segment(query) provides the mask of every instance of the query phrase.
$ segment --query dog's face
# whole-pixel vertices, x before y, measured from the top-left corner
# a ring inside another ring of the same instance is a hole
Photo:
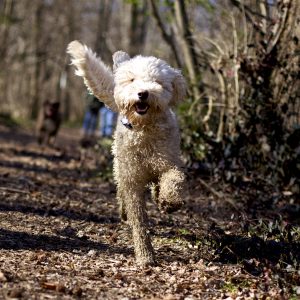
[[[184,97],[186,88],[184,78],[178,70],[172,68],[164,61],[154,57],[149,57],[137,56],[131,59],[125,52],[118,52],[114,56],[115,81],[114,98],[121,114],[127,117],[129,121],[134,124],[146,124],[151,123],[160,112],[167,110],[170,106],[174,106],[178,102]]]
[[[60,104],[59,102],[51,102],[48,100],[47,100],[43,103],[44,109],[44,113],[45,117],[52,118],[56,118],[59,112],[59,108]]]

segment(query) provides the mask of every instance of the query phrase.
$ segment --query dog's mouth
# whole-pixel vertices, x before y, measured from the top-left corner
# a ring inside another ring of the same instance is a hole
[[[136,113],[137,113],[141,115],[142,115],[146,114],[150,106],[147,103],[143,102],[137,102],[135,105],[135,109]]]

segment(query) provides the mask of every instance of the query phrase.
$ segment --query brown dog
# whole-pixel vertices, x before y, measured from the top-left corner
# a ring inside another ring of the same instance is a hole
[[[61,123],[61,115],[59,111],[60,103],[56,101],[53,101],[45,100],[39,114],[37,121],[37,139],[39,144],[53,145],[58,131]]]

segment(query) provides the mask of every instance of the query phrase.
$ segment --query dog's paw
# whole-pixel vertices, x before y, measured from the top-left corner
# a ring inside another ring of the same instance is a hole
[[[152,266],[156,266],[156,262],[153,255],[149,255],[151,256],[143,257],[136,257],[136,263],[140,268],[144,269]]]
[[[167,213],[172,213],[178,210],[184,205],[184,201],[171,201],[173,202],[165,201],[160,201],[159,204],[159,208],[162,212]]]

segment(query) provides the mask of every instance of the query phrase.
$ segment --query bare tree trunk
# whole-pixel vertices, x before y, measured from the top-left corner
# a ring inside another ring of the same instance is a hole
[[[0,47],[0,58],[1,56],[0,65],[0,82],[1,94],[3,98],[5,101],[9,101],[8,94],[8,86],[6,81],[8,76],[7,71],[8,73],[7,64],[7,53],[10,21],[9,23],[9,21],[13,13],[13,8],[14,4],[13,0],[4,0],[1,5],[3,10],[3,14],[2,18],[4,18],[4,22],[1,23],[0,28],[0,38],[1,42]],[[10,105],[6,105],[7,108]]]
[[[95,47],[96,53],[100,54],[102,59],[106,62],[110,64],[111,60],[112,53],[111,53],[107,44],[107,36],[110,25],[111,14],[112,12],[112,7],[113,1],[109,0],[100,0],[99,3],[98,22],[96,36]]]
[[[8,44],[7,42],[9,34],[9,29],[10,19],[13,13],[13,10],[14,4],[13,0],[4,0],[2,4],[3,8],[3,13],[2,18],[4,18],[4,21],[1,23],[0,30],[1,43],[0,50],[0,57],[6,57],[7,48]]]
[[[185,4],[184,0],[175,0],[175,13],[178,35],[183,53],[184,59],[191,82],[194,99],[196,100],[200,99],[200,95],[199,82],[200,81],[199,74],[199,66],[196,53],[192,34],[190,30],[189,23],[186,11]]]
[[[185,66],[187,71],[191,86],[191,90],[194,100],[199,101],[202,89],[200,85],[199,66],[195,49],[194,41],[189,22],[186,10],[185,1],[183,0],[174,0],[174,8],[172,12],[175,20],[169,29],[167,27],[166,22],[163,21],[158,10],[158,7],[155,0],[150,0],[151,5],[152,9],[152,13],[155,19],[164,39],[173,51],[176,61],[179,67]]]
[[[68,81],[71,75],[71,70],[68,65],[68,64],[65,63],[65,67],[61,70],[58,83],[59,95],[59,99],[62,105],[63,109],[63,118],[64,120],[68,120],[70,119],[71,107],[71,101],[70,88],[67,88]],[[66,18],[67,18],[68,29],[67,36],[68,41],[70,41],[74,40],[75,34],[75,29],[76,23],[75,19],[76,17],[75,12],[74,5],[73,1],[68,1],[68,10]]]
[[[35,15],[35,30],[34,34],[35,60],[34,84],[34,92],[31,104],[31,119],[36,119],[38,112],[40,101],[40,81],[42,64],[43,56],[43,51],[41,50],[42,30],[43,16],[44,6],[43,2],[39,1],[38,0]]]
[[[178,67],[182,68],[183,64],[182,60],[175,41],[173,31],[169,32],[168,31],[165,24],[162,19],[159,13],[159,11],[155,0],[150,0],[150,2],[152,10],[153,17],[154,17],[157,23],[157,25],[161,32],[163,38],[167,44],[171,49],[175,57],[176,62],[178,66]]]
[[[285,119],[285,125],[289,127],[293,125],[298,125],[296,121],[292,123],[293,115],[297,109],[297,101],[299,104],[299,86],[300,82],[299,78],[300,64],[299,48],[300,36],[300,26],[299,22],[300,8],[300,2],[291,0],[285,2],[284,12],[283,15],[282,24],[278,29],[275,42],[274,47],[271,51],[276,53],[277,62],[285,62],[284,64],[278,63],[274,69],[270,77],[272,94],[273,101],[277,103],[279,109],[287,105],[287,109]]]
[[[140,4],[135,2],[131,4],[130,26],[129,37],[130,43],[129,54],[132,56],[139,54],[142,50],[141,48],[145,43],[146,38],[147,34],[147,30],[148,16],[146,15],[147,9],[147,2],[148,1],[145,0],[141,1],[141,6]]]

